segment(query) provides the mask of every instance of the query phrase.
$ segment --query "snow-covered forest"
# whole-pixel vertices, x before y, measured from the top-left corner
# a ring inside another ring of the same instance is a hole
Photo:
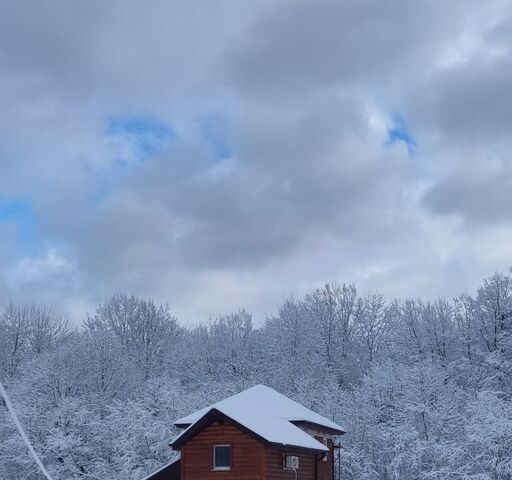
[[[117,294],[103,303],[78,328],[72,327],[65,314],[46,306],[8,304],[0,315],[0,374],[23,424],[48,469],[57,480],[85,479],[138,480],[174,458],[167,443],[176,433],[172,420],[256,383],[264,383],[343,425],[349,433],[338,439],[343,446],[340,469],[342,479],[512,479],[512,276],[498,273],[484,280],[476,293],[430,302],[414,299],[390,300],[378,294],[358,293],[355,286],[330,283],[300,298],[291,295],[261,327],[254,328],[250,313],[243,310],[190,326],[174,317],[171,309],[148,300]],[[0,479],[35,480],[40,477],[4,407],[0,409]]]

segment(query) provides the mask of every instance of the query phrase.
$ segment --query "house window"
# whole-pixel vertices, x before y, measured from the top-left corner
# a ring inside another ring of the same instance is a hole
[[[213,453],[213,464],[214,470],[230,470],[231,466],[231,445],[227,444],[223,445],[215,445]]]

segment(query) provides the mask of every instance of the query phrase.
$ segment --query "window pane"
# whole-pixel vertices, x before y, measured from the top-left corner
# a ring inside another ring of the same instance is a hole
[[[230,468],[230,446],[228,445],[222,446],[215,446],[214,457],[214,468]]]

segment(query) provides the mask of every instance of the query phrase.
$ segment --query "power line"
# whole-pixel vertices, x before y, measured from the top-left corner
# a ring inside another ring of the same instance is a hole
[[[6,391],[3,386],[2,382],[0,380],[0,393],[4,401],[12,419],[18,430],[31,455],[35,461],[44,476],[48,480],[53,480],[49,473],[47,471],[33,447],[23,428],[18,419],[10,401]]]

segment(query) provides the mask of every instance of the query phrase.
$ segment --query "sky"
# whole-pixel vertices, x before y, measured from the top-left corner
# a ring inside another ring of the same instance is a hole
[[[69,313],[76,322],[116,291],[167,302],[182,322],[189,324],[245,307],[259,324],[292,291],[299,296],[329,281],[355,284],[361,292],[378,291],[390,297],[436,297],[474,291],[487,275],[510,268],[512,255],[512,1],[363,0],[216,0],[86,1],[0,1],[0,305],[9,301],[47,303]]]

